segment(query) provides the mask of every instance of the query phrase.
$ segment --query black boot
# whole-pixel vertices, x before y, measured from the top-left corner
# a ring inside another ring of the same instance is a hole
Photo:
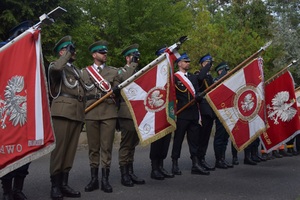
[[[280,149],[279,151],[279,155],[280,154],[284,157],[289,157],[294,156],[292,154],[288,152],[283,149]]]
[[[13,193],[14,200],[26,200],[27,198],[23,192],[22,193],[24,182],[25,176],[17,176],[14,178]]]
[[[255,162],[259,163],[261,161],[258,156],[258,151],[257,147],[253,146],[251,149],[251,159]]]
[[[245,156],[244,154],[244,164],[253,165],[257,165],[257,163],[251,159],[251,150],[245,149],[244,152]]]
[[[268,155],[267,153],[263,152],[262,151],[261,156],[262,158],[266,160],[266,161],[271,159]]]
[[[145,184],[145,180],[142,179],[138,177],[134,174],[133,167],[133,163],[130,163],[127,165],[128,169],[129,175],[130,176],[133,183],[136,184]]]
[[[67,172],[63,172],[62,175],[62,182],[61,191],[63,195],[63,196],[68,197],[77,198],[81,197],[81,193],[78,191],[76,191],[73,189],[68,185],[68,181],[69,173]]]
[[[113,190],[108,180],[109,175],[110,171],[110,169],[108,168],[102,168],[102,172],[101,185],[101,190],[102,190],[107,193],[112,193]]]
[[[132,181],[130,175],[129,177],[128,169],[127,165],[123,166],[120,166],[121,178],[121,184],[128,187],[133,187],[134,185]]]
[[[275,158],[281,158],[284,157],[280,154],[279,154],[277,150],[273,150],[272,152],[272,156]]]
[[[181,175],[182,173],[178,166],[178,159],[172,159],[172,173],[176,175]]]
[[[239,162],[238,157],[234,157],[236,156],[232,157],[232,164],[235,165],[239,165]]]
[[[164,176],[159,169],[159,161],[157,160],[151,160],[151,168],[152,166],[151,177],[153,179],[160,180],[164,180]]]
[[[223,169],[227,169],[228,168],[226,164],[225,164],[223,159],[221,158],[220,158],[216,160],[215,167],[218,168]]]
[[[51,189],[51,196],[52,200],[63,200],[63,195],[60,188],[61,188],[62,180],[61,173],[57,173],[59,174],[53,175],[49,178],[51,178],[51,184],[52,182]]]
[[[226,169],[227,169],[227,165],[225,164],[223,158],[222,160],[222,156],[219,150],[215,149],[215,156],[216,160],[215,164],[215,168]]]
[[[223,151],[222,154],[222,158],[225,165],[227,165],[227,168],[233,168],[234,167],[233,164],[230,163],[226,161],[225,156],[225,151]]]
[[[12,179],[3,179],[2,177],[2,181],[3,195],[3,200],[14,200],[12,193]]]
[[[208,175],[211,173],[208,171],[200,165],[199,164],[199,160],[197,156],[193,156],[192,159],[192,165],[191,174],[197,174],[204,175]]]
[[[89,192],[93,191],[97,189],[99,189],[98,171],[98,168],[91,168],[91,180],[87,186],[85,188],[85,192]]]
[[[293,147],[289,148],[287,148],[287,152],[293,155],[294,156],[300,155],[299,154],[299,152],[295,151]]]
[[[163,159],[161,159],[157,162],[159,162],[158,165],[159,166],[159,170],[164,177],[167,178],[174,178],[174,174],[170,173],[164,169],[163,164]]]
[[[211,166],[206,162],[205,158],[201,158],[199,163],[201,167],[208,171],[214,171],[215,169],[216,168]]]

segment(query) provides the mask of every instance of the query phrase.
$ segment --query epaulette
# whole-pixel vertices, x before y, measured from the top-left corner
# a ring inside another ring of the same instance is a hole
[[[119,68],[118,69],[118,74],[123,74],[121,73],[128,71],[123,67]]]

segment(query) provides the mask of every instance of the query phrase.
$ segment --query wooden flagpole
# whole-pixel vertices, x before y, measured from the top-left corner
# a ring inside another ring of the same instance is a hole
[[[269,84],[271,82],[275,79],[279,77],[279,76],[283,74],[287,71],[290,66],[291,68],[291,66],[296,64],[298,60],[293,60],[290,64],[282,69],[274,75],[269,79],[266,81],[265,80],[265,84]]]
[[[155,66],[164,59],[165,59],[166,55],[167,54],[162,54],[162,55],[157,58],[157,59],[153,61],[143,68],[137,72],[127,79],[117,86],[117,90],[119,90],[125,87],[131,83],[142,75],[149,70]],[[110,90],[109,92],[95,102],[91,105],[85,109],[85,113],[89,112],[91,110],[97,106],[97,105],[101,103],[113,93],[113,90]]]
[[[260,48],[260,49],[245,60],[237,66],[231,70],[224,76],[203,91],[200,95],[202,97],[204,97],[207,93],[213,89],[230,76],[234,73],[240,69],[254,58],[258,56],[261,52],[265,51],[266,48],[269,47],[272,42],[273,41],[269,41],[269,42],[265,44],[266,45]],[[177,115],[185,109],[195,102],[195,99],[192,100],[176,112],[176,116]]]
[[[146,72],[155,66],[160,62],[166,58],[166,54],[168,53],[163,53],[163,54],[158,57],[158,58],[154,60],[143,68],[134,74],[126,80],[117,86],[117,90],[120,90],[128,85],[138,78]],[[87,108],[85,109],[85,113],[89,112],[91,110],[96,107],[96,106],[102,102],[107,98],[113,93],[113,90],[110,90],[107,94],[102,97]],[[181,37],[180,37],[178,42],[169,47],[168,47],[171,51],[175,50],[177,54],[177,51],[180,47],[188,38],[187,36],[183,36]]]

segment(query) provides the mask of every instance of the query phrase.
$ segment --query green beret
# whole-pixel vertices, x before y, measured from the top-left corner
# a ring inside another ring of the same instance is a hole
[[[90,48],[88,48],[91,53],[98,52],[100,52],[107,53],[108,49],[107,47],[108,43],[105,41],[98,41],[96,42],[95,42],[88,47]]]
[[[57,53],[63,48],[67,47],[67,45],[72,44],[73,44],[72,39],[72,37],[70,36],[66,36],[62,38],[55,44],[53,51]]]
[[[222,62],[216,66],[215,71],[218,72],[220,70],[225,68],[228,72],[229,68],[229,67],[227,63],[226,62]]]
[[[122,55],[126,56],[125,57],[135,52],[139,52],[138,49],[139,45],[138,44],[134,44],[126,48],[122,51]]]

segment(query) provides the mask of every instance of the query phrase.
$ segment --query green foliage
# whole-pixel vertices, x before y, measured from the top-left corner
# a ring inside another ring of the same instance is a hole
[[[232,69],[255,52],[268,41],[273,40],[273,44],[263,53],[264,63],[264,68],[266,79],[288,64],[293,59],[299,59],[300,51],[299,42],[300,26],[300,6],[297,0],[286,1],[274,0],[257,0],[253,1],[247,0],[220,0],[216,1],[198,0],[194,1],[182,0],[154,0],[150,1],[132,0],[40,0],[33,1],[29,0],[20,1],[15,0],[0,0],[0,21],[2,25],[0,29],[0,40],[5,40],[9,37],[8,33],[10,29],[25,20],[39,21],[39,16],[50,11],[58,6],[65,8],[68,12],[64,14],[51,25],[42,27],[43,54],[48,62],[57,58],[52,49],[57,41],[65,35],[71,35],[76,45],[77,55],[76,66],[83,67],[92,64],[92,59],[88,49],[89,45],[98,40],[105,40],[109,42],[108,64],[117,67],[125,65],[124,58],[121,54],[122,50],[133,43],[138,43],[141,54],[141,66],[145,66],[155,58],[154,52],[163,45],[170,45],[176,42],[182,35],[187,35],[190,39],[181,46],[180,53],[187,52],[192,60],[192,72],[198,69],[198,59],[208,52],[214,57],[215,66],[222,61],[227,61]],[[294,76],[300,76],[299,70],[292,69]]]

